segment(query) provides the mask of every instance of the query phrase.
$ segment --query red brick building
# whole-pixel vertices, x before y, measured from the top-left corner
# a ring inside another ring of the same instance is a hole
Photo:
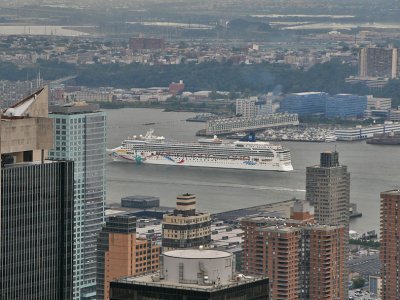
[[[179,83],[172,82],[169,86],[169,92],[174,95],[177,95],[183,92],[185,88],[185,85],[183,81],[181,80],[180,79]]]
[[[243,273],[250,275],[267,275],[270,279],[271,299],[285,299],[289,300],[306,299],[326,299],[339,300],[344,299],[345,292],[341,283],[343,279],[346,258],[344,254],[345,226],[341,225],[337,226],[319,225],[295,220],[257,217],[242,219],[242,226],[244,230],[243,253]]]
[[[309,258],[309,278],[305,278],[305,284],[309,284],[308,291],[309,289],[308,299],[345,299],[345,291],[342,284],[343,280],[345,264],[347,259],[344,246],[345,238],[345,225],[339,226],[319,226],[306,228],[310,247],[308,252]]]
[[[161,38],[150,38],[138,37],[134,37],[129,39],[129,48],[133,50],[150,50],[163,49],[165,46],[165,40]]]
[[[398,270],[400,263],[400,246],[398,237],[400,233],[400,190],[391,190],[393,191],[381,192],[381,205],[380,228],[381,232],[380,237],[380,241],[381,245],[380,250],[382,289],[382,299],[389,300],[395,300],[399,299],[400,293],[400,274]]]
[[[124,276],[139,275],[158,271],[159,265],[159,257],[161,253],[161,245],[146,239],[139,239],[136,235],[136,217],[127,215],[122,215],[118,216],[110,216],[100,234],[98,243],[97,272],[97,298],[106,300],[110,299],[109,293],[111,281]]]

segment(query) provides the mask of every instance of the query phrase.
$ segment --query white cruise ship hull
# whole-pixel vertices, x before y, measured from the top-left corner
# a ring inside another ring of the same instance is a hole
[[[250,158],[249,160],[239,160],[206,158],[184,157],[165,156],[155,155],[150,155],[146,157],[146,155],[133,155],[120,150],[115,149],[110,151],[110,157],[115,161],[136,163],[137,164],[152,164],[159,165],[182,166],[194,167],[213,168],[239,169],[248,170],[273,171],[292,171],[293,169],[291,161],[280,161],[279,159],[275,158],[267,162],[257,162]]]

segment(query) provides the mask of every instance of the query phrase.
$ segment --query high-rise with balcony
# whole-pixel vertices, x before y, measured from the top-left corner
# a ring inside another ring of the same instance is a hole
[[[344,295],[345,291],[342,284],[342,276],[345,265],[344,246],[343,248],[345,226],[334,226],[305,223],[298,220],[257,217],[253,218],[247,218],[242,221],[244,232],[243,250],[244,272],[249,275],[266,275],[270,278],[271,299],[284,300],[332,299],[337,300],[345,299]]]
[[[168,251],[183,248],[196,248],[200,246],[208,247],[211,241],[211,219],[210,214],[196,211],[196,196],[192,194],[184,194],[177,197],[176,204],[176,208],[172,213],[164,215],[163,220],[163,240],[162,238],[163,251]]]
[[[339,153],[335,151],[327,151],[320,154],[320,164],[306,168],[306,200],[310,202],[314,207],[315,213],[314,217],[316,223],[320,224],[335,225],[341,225],[345,226],[344,237],[344,253],[348,256],[348,245],[350,194],[350,175],[347,170],[347,167],[339,164]],[[347,296],[348,279],[347,276],[347,262],[342,276],[342,283],[345,299]]]
[[[124,276],[135,276],[158,271],[159,265],[159,259],[161,251],[161,246],[158,242],[142,238],[137,237],[136,230],[136,217],[128,215],[124,215],[110,216],[107,220],[99,236],[98,245],[97,268],[97,300],[106,300],[110,299],[110,282]]]
[[[300,279],[299,266],[299,247],[301,236],[301,231],[299,228],[283,226],[273,226],[262,229],[261,234],[265,235],[266,251],[266,274],[270,279],[271,299],[283,299],[292,300],[299,299],[299,283]]]
[[[400,72],[399,64],[400,61],[397,48],[385,47],[368,47],[360,49],[359,60],[359,77],[381,77],[393,79],[399,76]]]
[[[44,160],[48,149],[53,147],[53,122],[48,117],[48,91],[45,87],[4,111],[1,117],[1,185],[0,208],[0,299],[15,300],[19,299],[30,300],[58,300],[71,299],[72,295],[73,233],[73,162]]]
[[[303,287],[309,287],[304,289],[307,293],[303,293],[303,299],[336,299],[334,300],[346,299],[347,288],[343,285],[343,281],[347,281],[346,263],[347,257],[345,250],[346,236],[345,231],[347,230],[345,226],[341,225],[337,226],[319,225],[304,228],[304,237],[306,253],[305,258],[306,262],[304,272],[306,275],[303,279]]]
[[[98,105],[76,102],[61,106],[50,107],[50,116],[54,121],[54,147],[49,153],[49,158],[69,160],[73,161],[75,165],[74,173],[75,177],[74,190],[74,265],[73,270],[74,278],[73,282],[74,292],[73,299],[95,299],[96,291],[96,268],[97,238],[104,220],[105,186],[105,161],[106,139],[106,114],[98,109]]]
[[[382,289],[382,299],[389,300],[399,299],[400,291],[400,275],[399,271],[400,261],[400,247],[399,243],[400,225],[399,218],[400,220],[400,190],[392,190],[390,191],[382,192],[380,196],[381,200],[380,217],[380,241],[381,245],[380,250]]]

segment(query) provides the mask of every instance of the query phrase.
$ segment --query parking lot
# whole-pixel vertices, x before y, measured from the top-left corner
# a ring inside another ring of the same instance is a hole
[[[369,295],[371,294],[367,291],[363,290],[350,290],[349,293],[349,300],[376,300],[381,299],[373,295]]]

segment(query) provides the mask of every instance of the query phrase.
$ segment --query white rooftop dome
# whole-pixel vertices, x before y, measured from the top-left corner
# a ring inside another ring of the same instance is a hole
[[[229,283],[235,276],[235,259],[232,253],[209,249],[184,249],[180,250],[174,250],[163,253],[160,264],[162,265],[161,270],[161,277],[167,281],[171,282],[187,284],[214,285]]]
[[[232,256],[232,254],[228,252],[216,250],[208,249],[184,249],[180,250],[174,250],[163,253],[164,256],[175,257],[175,258],[194,259],[212,259],[223,258]]]

